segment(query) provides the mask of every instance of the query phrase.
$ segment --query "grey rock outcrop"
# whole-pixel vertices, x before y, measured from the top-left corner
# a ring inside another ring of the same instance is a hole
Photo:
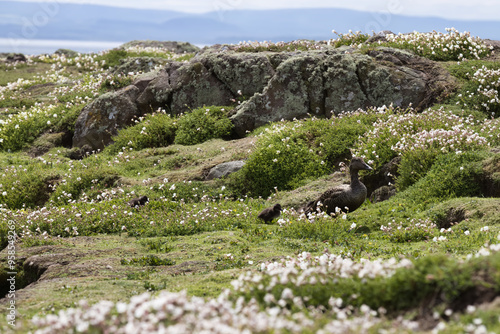
[[[135,86],[131,85],[116,92],[106,93],[84,107],[75,124],[75,132],[73,138],[73,146],[81,147],[87,145],[96,150],[101,149],[112,142],[112,136],[117,135],[118,129],[132,124],[134,117],[140,116],[135,101],[139,93],[139,89]]]
[[[161,108],[172,114],[179,114],[204,105],[230,105],[236,103],[236,98],[245,100],[232,111],[231,118],[234,124],[234,136],[243,137],[247,132],[267,123],[284,119],[302,118],[311,115],[326,117],[345,111],[391,104],[403,107],[411,104],[418,109],[423,109],[449,93],[456,87],[455,80],[438,64],[405,51],[387,48],[376,48],[364,54],[352,48],[345,47],[301,52],[235,52],[226,47],[205,48],[187,63],[171,62],[164,64],[162,69],[148,73],[140,77],[130,86],[122,90],[104,95],[85,107],[77,122],[73,143],[77,146],[88,144],[95,148],[101,148],[111,142],[111,137],[117,130],[130,124],[132,117],[145,114]]]
[[[220,178],[226,176],[239,170],[244,166],[245,162],[243,161],[230,161],[232,162],[228,162],[220,164],[212,168],[208,174],[205,179],[210,180]]]
[[[155,67],[166,63],[168,61],[162,58],[148,57],[132,57],[121,60],[121,64],[115,67],[112,72],[115,74],[124,74],[126,75],[131,72],[136,73],[142,72],[145,73],[149,72],[155,69]]]
[[[405,107],[411,104],[418,109],[424,108],[455,87],[454,80],[436,63],[400,50],[380,48],[365,55],[349,49],[340,50],[314,51],[293,55],[281,62],[262,93],[258,92],[238,108],[232,118],[235,125],[235,132],[240,136],[260,126],[272,121],[305,117],[309,114],[329,117],[332,113],[337,114],[341,112],[374,106],[390,105]]]
[[[199,51],[198,47],[187,42],[169,41],[162,41],[140,40],[136,40],[125,43],[118,48],[125,49],[131,47],[151,47],[164,48],[176,53],[180,54],[185,53],[190,53]]]

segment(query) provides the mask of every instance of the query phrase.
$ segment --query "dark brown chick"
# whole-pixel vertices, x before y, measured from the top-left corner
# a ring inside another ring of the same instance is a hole
[[[142,196],[137,198],[131,199],[128,203],[128,205],[133,208],[145,205],[148,201],[148,197],[146,196]]]
[[[282,209],[280,204],[276,204],[273,206],[265,209],[259,213],[258,218],[262,220],[266,223],[270,222],[275,219],[279,217]]]

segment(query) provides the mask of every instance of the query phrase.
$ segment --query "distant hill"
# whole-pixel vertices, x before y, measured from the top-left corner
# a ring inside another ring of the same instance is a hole
[[[198,44],[235,43],[245,40],[287,41],[297,39],[308,39],[323,40],[333,38],[332,29],[344,33],[350,29],[367,32],[383,30],[390,30],[394,32],[427,31],[437,30],[442,32],[447,27],[454,27],[461,31],[468,31],[483,38],[500,39],[500,21],[454,21],[428,17],[413,17],[397,15],[383,16],[375,13],[331,8],[317,9],[251,10],[216,11],[204,14],[190,14],[164,10],[143,10],[91,5],[50,2],[49,3],[0,1],[0,38],[14,38],[92,41],[127,41],[138,39],[187,41]]]

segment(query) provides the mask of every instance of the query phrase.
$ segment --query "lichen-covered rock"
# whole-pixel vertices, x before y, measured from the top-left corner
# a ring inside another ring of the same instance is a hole
[[[244,166],[245,162],[243,161],[232,161],[230,162],[226,162],[218,165],[212,168],[208,174],[205,179],[208,180],[217,179],[226,176],[239,170]]]
[[[437,63],[414,55],[407,51],[385,48],[379,48],[363,53],[349,47],[333,48],[301,52],[275,52],[239,53],[222,46],[205,49],[187,63],[168,61],[162,69],[153,71],[138,78],[126,89],[103,96],[87,106],[78,121],[74,141],[75,146],[87,144],[94,148],[101,148],[111,142],[111,137],[117,130],[129,124],[131,117],[152,112],[161,108],[174,115],[207,105],[230,105],[241,95],[246,100],[232,111],[231,119],[234,124],[234,134],[239,137],[245,136],[247,132],[267,123],[284,119],[302,118],[311,115],[326,117],[345,111],[392,104],[403,107],[411,105],[417,110],[425,108],[450,92],[456,87],[454,79]]]
[[[210,53],[206,52],[195,58],[208,69],[222,82],[228,87],[232,94],[237,95],[242,95],[247,97],[251,97],[257,92],[262,92],[270,79],[274,74],[274,70],[269,59],[265,53],[242,53],[226,52]]]
[[[116,74],[120,74],[137,73],[146,73],[154,70],[158,66],[166,63],[169,61],[163,58],[147,57],[129,57],[121,60],[121,64],[117,66],[113,69],[112,73]]]
[[[170,110],[175,113],[185,112],[191,108],[200,107],[204,105],[229,105],[234,96],[225,84],[220,80],[200,62],[190,62],[176,71],[170,74],[171,98]]]
[[[237,135],[241,136],[257,127],[272,121],[305,117],[309,114],[328,117],[333,113],[389,104],[404,107],[411,104],[418,110],[431,104],[440,96],[453,89],[453,80],[449,74],[435,63],[429,60],[415,56],[408,52],[381,48],[367,54],[357,53],[350,49],[342,49],[300,52],[280,62],[274,74],[262,93],[257,93],[238,107],[232,117]]]
[[[222,82],[209,70],[200,62],[193,61],[187,64],[175,63],[167,64],[164,69],[159,72],[157,77],[151,81],[137,100],[138,107],[143,113],[150,112],[159,108],[163,108],[169,111],[173,114],[179,114],[204,105],[229,105],[235,96],[226,85]]]
[[[78,56],[79,53],[76,51],[69,49],[60,48],[55,51],[54,54],[60,55],[64,55],[65,57],[72,58]]]
[[[196,52],[200,50],[198,47],[187,42],[173,41],[162,41],[140,40],[135,40],[126,43],[120,46],[119,49],[124,49],[132,47],[144,47],[162,48],[167,49],[175,53],[181,54],[184,53],[192,53]]]
[[[73,146],[80,147],[87,145],[96,150],[101,149],[112,142],[112,136],[117,134],[118,129],[132,124],[133,118],[140,115],[135,102],[139,93],[139,89],[135,86],[131,85],[116,92],[106,93],[84,107],[75,124],[75,132],[73,138]]]

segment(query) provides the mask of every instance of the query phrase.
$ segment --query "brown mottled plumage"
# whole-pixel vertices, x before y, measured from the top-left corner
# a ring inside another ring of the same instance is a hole
[[[317,200],[309,202],[304,209],[306,215],[310,213],[317,213],[318,206],[320,210],[329,214],[336,213],[339,209],[344,212],[352,212],[361,206],[365,200],[367,195],[367,190],[365,185],[359,180],[358,173],[359,170],[372,170],[372,168],[364,162],[362,158],[354,157],[351,161],[349,168],[350,171],[351,181],[349,185],[340,185],[324,192]]]
[[[137,198],[131,199],[127,204],[133,208],[138,206],[142,206],[146,204],[148,201],[148,197],[146,196],[142,196]]]
[[[280,204],[276,204],[272,207],[270,207],[265,209],[261,212],[259,213],[258,218],[263,220],[266,223],[271,221],[279,217],[281,213],[281,209],[282,209]]]

